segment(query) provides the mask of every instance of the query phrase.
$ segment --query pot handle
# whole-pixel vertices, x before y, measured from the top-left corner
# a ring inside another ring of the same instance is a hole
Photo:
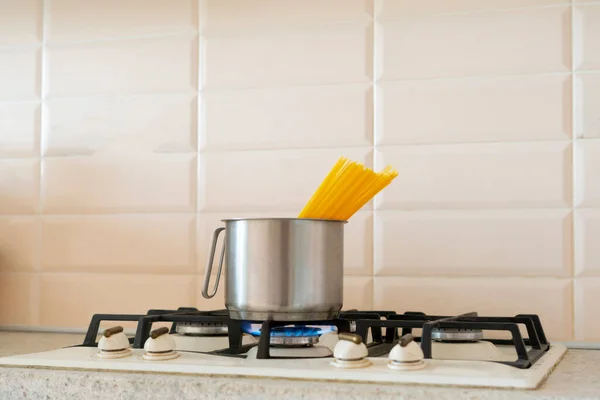
[[[223,265],[223,263],[225,252],[225,242],[223,242],[221,252],[219,264],[217,274],[216,281],[212,290],[210,294],[208,291],[212,269],[218,238],[221,232],[225,230],[225,227],[220,227],[214,230],[212,241],[211,249],[206,268],[205,273],[204,284],[202,292],[203,297],[207,299],[213,298],[216,294],[218,287]]]

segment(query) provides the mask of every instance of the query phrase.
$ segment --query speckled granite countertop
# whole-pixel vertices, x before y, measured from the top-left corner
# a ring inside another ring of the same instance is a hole
[[[437,399],[441,400],[480,399],[496,400],[501,399],[527,400],[532,399],[600,399],[600,351],[588,350],[569,350],[557,369],[540,389],[532,391],[503,390],[397,385],[359,384],[343,384],[266,379],[184,376],[177,375],[77,371],[25,368],[0,368],[0,400],[24,399],[109,399],[113,400],[128,399],[175,399],[179,400],[196,399],[324,399]],[[81,343],[83,335],[64,334],[0,332],[0,356],[43,351]]]

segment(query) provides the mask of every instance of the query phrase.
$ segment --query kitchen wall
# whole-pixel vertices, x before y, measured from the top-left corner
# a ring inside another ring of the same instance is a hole
[[[442,314],[473,311],[496,316],[538,312],[552,340],[600,341],[600,100],[600,2],[547,0],[221,0],[0,0],[0,325],[58,328],[82,328],[96,312],[141,312],[154,307],[196,306],[205,309],[223,307],[222,290],[215,300],[205,301],[200,293],[211,232],[223,217],[264,216],[295,216],[340,155],[380,168],[389,162],[401,173],[391,186],[351,219],[346,232],[345,308],[411,310]]]

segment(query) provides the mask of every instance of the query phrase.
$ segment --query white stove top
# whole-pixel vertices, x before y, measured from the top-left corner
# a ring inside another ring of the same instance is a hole
[[[379,357],[367,357],[366,365],[358,368],[345,369],[334,366],[334,358],[308,358],[328,356],[333,353],[339,341],[337,334],[333,332],[322,336],[316,346],[303,348],[271,348],[271,356],[283,356],[306,357],[298,359],[256,359],[257,346],[250,349],[244,358],[198,353],[227,348],[228,337],[194,337],[175,334],[164,335],[173,339],[178,357],[159,361],[143,359],[144,349],[133,349],[130,355],[121,358],[103,359],[97,356],[99,349],[92,347],[74,347],[39,353],[0,358],[0,365],[133,372],[176,373],[190,375],[218,375],[235,377],[278,378],[309,380],[330,380],[344,382],[371,382],[395,384],[417,384],[532,389],[538,387],[560,361],[566,350],[565,345],[555,344],[527,370],[489,361],[513,361],[517,358],[514,348],[507,346],[497,346],[485,341],[470,343],[444,343],[434,342],[432,349],[433,359],[424,359],[424,368],[413,370],[397,370],[390,368],[387,355]],[[257,343],[257,338],[245,334],[243,344]]]

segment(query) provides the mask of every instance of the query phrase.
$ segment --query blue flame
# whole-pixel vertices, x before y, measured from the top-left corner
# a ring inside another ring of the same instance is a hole
[[[271,329],[271,337],[313,337],[322,335],[336,330],[336,326],[291,326],[275,327]],[[249,324],[243,327],[243,331],[253,336],[260,336],[261,330],[260,324]]]
[[[276,327],[271,330],[271,337],[311,337],[320,336],[322,331],[320,328],[315,327],[301,326],[295,327]]]

